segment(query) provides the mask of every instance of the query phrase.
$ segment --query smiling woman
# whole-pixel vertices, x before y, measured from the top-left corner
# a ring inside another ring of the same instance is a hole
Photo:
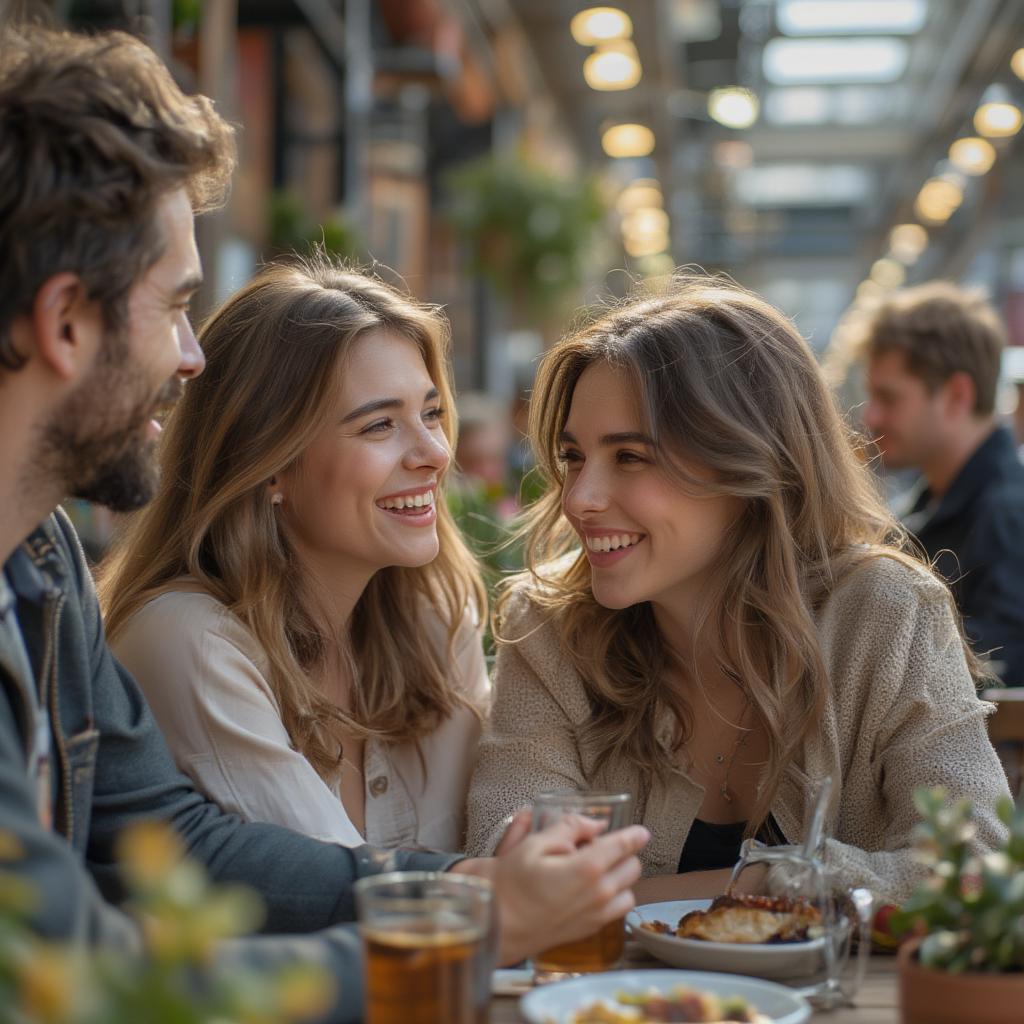
[[[529,432],[547,488],[525,525],[528,572],[512,582],[498,602],[494,709],[470,789],[468,844],[472,853],[494,849],[509,813],[544,789],[570,787],[634,792],[636,815],[654,837],[642,855],[646,875],[669,875],[655,889],[663,894],[714,895],[722,890],[745,834],[771,842],[803,842],[808,825],[804,789],[827,774],[837,781],[827,820],[826,863],[845,884],[869,886],[883,901],[905,899],[921,871],[912,849],[913,789],[941,780],[951,792],[989,808],[1007,786],[984,729],[985,707],[975,695],[976,661],[962,641],[948,589],[903,546],[903,534],[879,500],[807,344],[773,306],[725,280],[680,277],[663,294],[635,296],[557,344],[540,363]],[[975,836],[981,851],[994,847],[1003,829],[990,813]],[[680,890],[675,875],[697,874]]]
[[[102,570],[101,591],[112,648],[141,684],[181,768],[215,801],[248,819],[274,822],[345,844],[418,845],[450,850],[461,847],[464,796],[489,691],[479,638],[485,600],[476,566],[440,498],[455,435],[444,319],[375,278],[315,261],[269,267],[213,314],[200,335],[208,364],[168,421],[160,452],[162,485],[154,502],[131,521]]]

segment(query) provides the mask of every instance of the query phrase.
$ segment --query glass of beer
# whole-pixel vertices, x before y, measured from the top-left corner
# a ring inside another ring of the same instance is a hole
[[[624,949],[624,921],[618,918],[586,938],[547,949],[534,958],[534,983],[541,984],[584,974],[610,970],[618,965]],[[566,790],[539,793],[533,802],[532,831],[539,831],[570,815],[596,819],[606,824],[606,832],[626,827],[632,822],[633,799],[630,793],[581,792]]]
[[[490,995],[490,980],[497,948],[497,929],[492,886],[485,880],[467,876],[425,872],[397,872],[360,879],[354,887],[365,956],[366,1024],[487,1024]]]

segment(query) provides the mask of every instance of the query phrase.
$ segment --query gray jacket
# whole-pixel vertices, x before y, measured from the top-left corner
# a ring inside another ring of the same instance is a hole
[[[41,936],[137,951],[140,937],[133,921],[116,908],[122,894],[113,852],[115,838],[124,827],[143,818],[165,820],[182,837],[190,856],[204,865],[216,882],[242,882],[260,893],[267,911],[264,935],[226,944],[221,956],[261,968],[297,959],[323,962],[339,982],[339,1002],[328,1019],[347,1023],[361,1020],[362,984],[359,944],[353,928],[335,925],[354,919],[352,884],[356,878],[388,869],[445,870],[457,856],[402,852],[385,854],[365,846],[353,850],[316,841],[272,825],[242,823],[201,796],[175,766],[144,699],[131,676],[115,660],[107,647],[91,576],[70,522],[59,512],[44,522],[6,561],[0,581],[0,831],[16,837],[26,854],[15,868],[30,879],[40,898],[32,923]]]

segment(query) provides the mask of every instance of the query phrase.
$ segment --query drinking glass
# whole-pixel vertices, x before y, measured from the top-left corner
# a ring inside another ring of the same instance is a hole
[[[583,939],[549,948],[534,958],[534,983],[540,984],[588,973],[610,970],[617,966],[623,954],[625,933],[623,919],[618,919],[605,925],[595,933]],[[627,827],[632,821],[633,799],[630,793],[585,792],[560,790],[540,793],[534,800],[531,828],[537,832],[571,815],[593,819],[605,823],[607,832]]]
[[[365,954],[366,1024],[487,1024],[491,979],[497,947],[497,926],[492,886],[485,880],[468,876],[421,872],[397,872],[360,879],[355,886],[356,905]]]

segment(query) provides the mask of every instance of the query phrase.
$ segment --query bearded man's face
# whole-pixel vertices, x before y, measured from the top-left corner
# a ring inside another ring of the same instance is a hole
[[[154,213],[163,244],[161,256],[143,273],[128,295],[123,328],[106,330],[98,342],[94,365],[42,428],[36,469],[63,483],[65,493],[124,512],[140,507],[154,496],[157,484],[155,450],[160,431],[159,418],[183,394],[182,378],[200,374],[205,364],[187,315],[188,303],[201,278],[191,205],[183,189],[160,198]]]

